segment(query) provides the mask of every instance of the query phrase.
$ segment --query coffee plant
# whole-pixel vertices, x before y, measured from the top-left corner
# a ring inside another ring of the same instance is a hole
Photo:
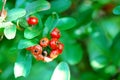
[[[0,80],[120,80],[120,23],[120,0],[0,0]]]

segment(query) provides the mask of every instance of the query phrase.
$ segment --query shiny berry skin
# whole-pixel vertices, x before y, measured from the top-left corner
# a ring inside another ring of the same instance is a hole
[[[40,45],[43,47],[47,47],[49,44],[49,39],[47,38],[42,38],[40,41]]]
[[[27,20],[28,24],[30,25],[34,25],[38,24],[38,18],[34,17],[29,17]]]
[[[58,43],[58,52],[61,53],[62,53],[62,52],[64,48],[64,44],[60,43],[59,45]]]
[[[36,59],[39,60],[43,60],[44,58],[42,55],[42,47],[39,45],[35,45],[37,46],[32,46],[31,51],[31,52]]]
[[[31,49],[31,51],[33,55],[37,55],[42,54],[42,47],[39,45],[35,45],[37,46],[33,46]]]
[[[50,53],[50,58],[54,59],[55,58],[57,57],[59,53],[58,50],[59,49],[54,49],[56,50],[52,50]]]
[[[57,38],[52,38],[49,43],[51,49],[57,49],[58,47],[59,42],[60,43]]]
[[[35,60],[44,60],[44,56],[41,54],[37,55],[35,55],[33,56],[37,59]]]
[[[61,35],[59,29],[58,28],[54,28],[50,35],[51,35],[52,38],[56,38],[59,39]]]

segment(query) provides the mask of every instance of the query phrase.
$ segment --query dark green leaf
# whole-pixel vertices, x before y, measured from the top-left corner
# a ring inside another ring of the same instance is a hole
[[[31,3],[29,3],[26,7],[27,15],[28,15],[41,11],[48,10],[50,7],[50,5],[47,1],[43,0],[38,0],[36,1],[35,1]]]
[[[59,28],[61,30],[66,30],[71,28],[75,26],[77,22],[76,21],[76,20],[70,17],[63,17],[65,18],[60,18],[57,24],[57,28]]]
[[[21,40],[20,41],[18,45],[18,49],[22,49],[32,46],[37,45],[37,42],[33,40],[23,39]]]
[[[56,77],[57,79],[58,80],[70,80],[70,72],[68,64],[66,62],[62,62],[58,64],[54,71],[52,76],[50,80],[56,80]],[[57,77],[58,75],[59,77],[58,79]]]
[[[32,55],[28,52],[27,52],[24,50],[22,50],[18,55],[17,61],[15,63],[14,68],[14,72],[15,78],[22,76],[26,77],[26,75],[27,77],[30,72],[32,61]]]
[[[15,8],[9,11],[8,12],[6,20],[9,21],[13,21],[19,18],[24,16],[26,13],[25,9],[19,8]]]
[[[78,45],[77,42],[68,35],[70,34],[62,32],[63,37],[62,35],[61,38],[61,42],[65,43],[64,44],[64,49],[62,54],[61,57],[70,64],[73,65],[77,64],[78,63],[79,63],[82,58],[82,52],[83,54],[82,49],[79,43]],[[68,56],[69,54],[69,58]]]
[[[113,41],[111,49],[112,51],[111,56],[113,57],[111,57],[113,61],[113,62],[115,65],[120,66],[119,62],[120,63],[119,55],[120,57],[120,32],[119,32]]]
[[[113,13],[116,15],[120,15],[120,6],[118,6],[113,9]]]
[[[47,36],[56,26],[59,19],[58,20],[58,15],[55,13],[52,14],[52,15],[48,17],[45,23],[45,27],[43,31],[43,36]]]
[[[12,24],[12,25],[5,27],[4,32],[5,37],[8,39],[13,39],[15,37],[16,33],[16,25]]]

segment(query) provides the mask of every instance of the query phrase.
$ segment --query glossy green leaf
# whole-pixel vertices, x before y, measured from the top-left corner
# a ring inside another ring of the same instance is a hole
[[[97,32],[93,34],[92,33],[91,40],[87,43],[90,43],[86,46],[88,46],[89,57],[90,59],[90,63],[94,70],[95,69],[99,69],[103,68],[107,66],[109,62],[108,63],[109,59],[109,43],[107,39],[104,34],[105,33],[102,33],[99,31]]]
[[[15,8],[9,11],[8,12],[6,20],[9,21],[13,21],[21,17],[25,16],[26,12],[26,10],[21,8]]]
[[[58,64],[54,71],[52,76],[50,80],[57,80],[55,79],[60,80],[70,80],[70,72],[68,64],[66,62],[62,62]],[[59,78],[58,79],[58,77],[59,77]]]
[[[120,17],[113,17],[111,18],[104,18],[104,20],[98,22],[98,23],[102,28],[105,32],[105,33],[109,40],[111,40],[111,43],[115,37],[119,32],[120,28],[119,26],[120,24],[120,20],[119,19]],[[113,30],[114,30],[114,31],[113,32]]]
[[[16,25],[12,24],[12,25],[5,27],[4,32],[4,34],[7,39],[11,39],[15,38],[16,34]]]
[[[22,76],[26,77],[27,76],[29,75],[32,63],[32,55],[28,52],[27,52],[24,50],[23,50],[18,54],[17,61],[15,63],[14,68],[14,72],[15,78]]]
[[[62,54],[61,57],[70,64],[73,65],[74,65],[80,62],[81,61],[83,52],[80,44],[77,44],[77,43],[74,39],[70,37],[68,33],[62,32],[60,33],[62,33],[61,36],[62,34],[60,42],[61,41],[64,45],[64,49]],[[69,58],[68,56],[69,54]]]
[[[20,26],[20,27],[25,28],[29,27],[29,26],[26,19],[24,18],[22,18],[18,20],[18,22]]]
[[[34,40],[23,39],[19,41],[18,45],[18,49],[22,49],[32,46],[37,45],[37,42]]]
[[[59,18],[58,20],[58,14],[57,13],[53,13],[52,15],[48,17],[45,23],[45,26],[43,32],[43,36],[47,36],[56,26],[58,22]]]
[[[120,6],[118,6],[113,9],[113,13],[116,15],[120,15]]]
[[[57,28],[59,28],[61,30],[66,30],[72,28],[76,25],[77,21],[73,18],[69,17],[63,17],[65,18],[60,18],[57,24]]]
[[[51,63],[46,63],[42,61],[38,61],[33,65],[32,66],[32,67],[31,71],[29,75],[26,79],[27,80],[40,80],[38,79],[46,80],[50,80],[50,79],[55,67],[56,67],[57,63],[55,61],[49,62]],[[47,76],[46,74],[47,72]],[[22,78],[21,80],[23,80]],[[36,71],[36,69],[37,69],[37,70]],[[36,76],[37,76],[37,77],[36,78]],[[45,77],[44,78],[44,76],[45,76]]]
[[[35,27],[30,27],[25,29],[24,33],[24,37],[27,39],[31,39],[39,35],[40,35],[41,31],[42,31],[40,27],[38,26],[33,26]]]
[[[43,0],[39,0],[32,2],[27,5],[26,7],[27,15],[28,15],[41,11],[48,10],[50,7],[50,5],[47,1]]]
[[[53,13],[51,12],[56,12],[60,13],[63,12],[68,9],[71,5],[71,0],[52,0],[51,3],[51,8],[49,10],[45,11],[44,12],[44,13],[49,14]]]

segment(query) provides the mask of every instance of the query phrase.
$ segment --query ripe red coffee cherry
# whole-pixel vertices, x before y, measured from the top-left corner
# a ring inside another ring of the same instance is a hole
[[[49,43],[49,44],[52,50],[53,49],[57,49],[58,47],[59,42],[60,43],[57,38],[52,38]]]
[[[53,50],[50,52],[50,58],[54,59],[55,58],[57,57],[59,53],[57,49]]]
[[[42,54],[42,47],[39,45],[35,45],[37,46],[33,46],[31,49],[31,51],[33,55],[37,55]]]
[[[27,20],[28,24],[30,25],[34,25],[38,24],[38,18],[34,17],[29,17]]]
[[[49,39],[47,38],[42,38],[40,41],[40,45],[43,47],[47,47],[49,44]]]
[[[64,48],[64,44],[60,43],[59,45],[58,43],[58,52],[61,53],[62,53],[62,52]]]
[[[50,35],[51,35],[52,38],[56,38],[59,39],[61,35],[59,29],[58,28],[54,28]]]

